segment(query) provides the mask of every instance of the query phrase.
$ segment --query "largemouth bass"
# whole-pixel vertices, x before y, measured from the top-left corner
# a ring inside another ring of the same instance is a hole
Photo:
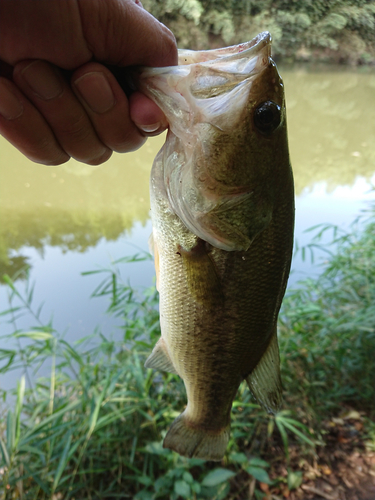
[[[170,126],[165,144],[154,161],[151,176],[151,207],[155,264],[160,301],[161,337],[144,366],[177,374],[184,380],[188,400],[186,408],[172,424],[164,440],[164,446],[184,456],[218,460],[223,457],[229,437],[231,406],[239,386],[244,379],[257,401],[270,412],[276,412],[281,402],[281,387],[277,333],[277,319],[289,274],[293,241],[294,213],[294,189],[288,151],[285,104],[283,84],[271,55],[271,36],[265,31],[249,42],[223,49],[204,51],[179,51],[179,66],[166,68],[145,68],[139,78],[140,88],[157,103],[167,116]]]

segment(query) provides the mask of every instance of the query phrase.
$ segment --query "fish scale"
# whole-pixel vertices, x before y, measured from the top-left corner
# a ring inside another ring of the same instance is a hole
[[[212,51],[181,53],[180,61],[186,65],[173,68],[144,69],[139,77],[139,86],[163,109],[170,123],[166,143],[155,159],[151,174],[151,209],[157,285],[160,295],[161,338],[146,362],[146,366],[178,374],[184,380],[187,396],[187,407],[171,425],[163,444],[185,456],[219,460],[223,457],[229,437],[231,407],[240,383],[245,379],[258,402],[271,412],[277,412],[281,402],[281,388],[277,331],[277,318],[289,274],[293,242],[294,208],[293,178],[289,160],[283,85],[270,54],[271,39],[268,33],[262,33],[252,41],[237,47]],[[216,63],[220,71],[220,80],[215,75]]]

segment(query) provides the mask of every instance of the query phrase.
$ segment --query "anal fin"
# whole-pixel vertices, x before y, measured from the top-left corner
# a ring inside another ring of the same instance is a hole
[[[258,402],[270,413],[276,413],[280,407],[282,399],[282,388],[280,370],[280,359],[276,327],[268,346],[260,361],[251,373],[246,379],[248,385],[251,392]]]
[[[171,373],[178,374],[170,358],[163,338],[160,338],[156,344],[151,354],[146,361],[144,366],[147,368],[151,368]]]

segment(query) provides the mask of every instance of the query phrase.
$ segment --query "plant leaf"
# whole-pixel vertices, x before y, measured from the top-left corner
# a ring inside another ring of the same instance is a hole
[[[36,340],[48,340],[54,338],[52,334],[48,332],[30,331],[28,332],[23,332],[15,333],[14,336],[16,338],[20,338],[24,337],[29,338]]]
[[[246,467],[246,471],[251,475],[257,480],[260,482],[268,484],[271,482],[269,476],[267,472],[264,468],[260,467],[253,466],[249,465],[251,466]]]
[[[269,463],[257,457],[254,457],[250,459],[249,464],[257,467],[261,467],[266,468],[264,467],[269,467],[270,465]]]
[[[64,448],[60,458],[58,466],[56,470],[53,485],[53,492],[56,490],[62,474],[66,466],[69,459],[68,454],[72,438],[72,434],[70,433],[67,438],[67,441]]]
[[[8,452],[6,446],[4,442],[0,436],[0,446],[2,454],[3,460],[3,461],[8,468],[10,467],[10,460]],[[1,462],[0,464],[2,465]]]
[[[174,490],[176,494],[183,497],[184,498],[189,498],[191,491],[189,484],[185,481],[183,480],[179,480],[174,483]]]
[[[289,471],[288,473],[287,482],[289,490],[297,489],[301,484],[303,479],[302,471],[298,471],[294,472],[295,471]]]
[[[222,468],[218,468],[209,472],[205,477],[202,482],[202,486],[205,486],[210,487],[218,485],[226,481],[232,477],[236,475],[233,471],[226,469]]]

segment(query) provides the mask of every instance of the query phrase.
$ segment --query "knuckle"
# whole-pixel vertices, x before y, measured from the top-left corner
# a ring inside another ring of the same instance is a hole
[[[120,153],[124,153],[134,151],[143,145],[147,138],[140,133],[136,130],[132,131],[127,132],[129,133],[113,134],[110,138],[107,134],[104,141],[113,151]]]
[[[101,164],[107,161],[112,155],[112,150],[108,149],[104,153],[97,157],[96,158],[85,161],[85,163],[90,164],[88,165],[96,166]]]
[[[42,137],[37,141],[33,141],[32,146],[26,154],[29,159],[37,163],[51,166],[55,165],[59,165],[68,161],[70,157],[66,152],[62,150],[58,144],[53,141],[52,142],[50,137]]]
[[[47,166],[57,166],[65,163],[69,161],[72,158],[68,155],[66,154],[62,154],[56,158],[46,160],[42,162],[40,162]]]
[[[78,161],[93,165],[97,165],[104,162],[110,157],[112,153],[101,141],[92,125],[88,120],[85,115],[76,115],[67,122],[66,126],[61,125],[57,134],[57,135],[65,150]]]
[[[25,155],[30,160],[36,163],[42,164],[48,166],[56,166],[60,165],[69,161],[71,157],[67,154],[58,150],[55,151],[41,152],[40,151],[36,152],[26,152]]]
[[[72,139],[77,141],[86,140],[92,132],[92,128],[88,121],[86,115],[82,114],[78,114],[71,116],[65,122],[61,121],[59,124],[59,133]]]

